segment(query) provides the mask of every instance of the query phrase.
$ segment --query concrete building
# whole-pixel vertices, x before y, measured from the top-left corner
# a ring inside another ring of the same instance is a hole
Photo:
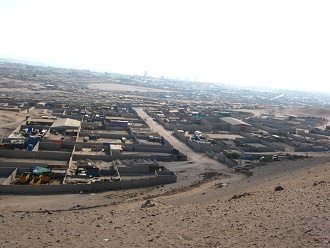
[[[252,126],[249,124],[241,120],[235,118],[229,117],[225,117],[220,119],[221,124],[222,124],[224,129],[228,131],[235,132],[252,132]]]
[[[68,118],[63,118],[65,119],[56,119],[52,125],[51,125],[50,129],[53,130],[60,131],[64,131],[70,129],[76,130],[80,128],[81,122],[81,121],[76,120]]]

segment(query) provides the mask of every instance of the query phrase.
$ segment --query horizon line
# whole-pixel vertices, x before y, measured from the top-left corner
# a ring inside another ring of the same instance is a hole
[[[239,83],[232,83],[232,84],[224,82],[207,81],[199,80],[188,80],[179,78],[174,78],[166,76],[167,75],[155,76],[149,75],[147,76],[131,73],[113,72],[88,68],[76,67],[73,65],[60,65],[53,63],[36,61],[27,59],[8,57],[4,57],[0,55],[0,62],[3,61],[9,63],[13,63],[34,66],[44,67],[48,67],[62,69],[82,71],[88,71],[96,73],[105,73],[122,75],[129,76],[136,76],[148,78],[163,79],[182,82],[186,82],[207,84],[211,84],[221,86],[219,85],[235,88],[245,89],[249,88],[252,90],[262,90],[266,91],[273,90],[293,92],[309,93],[320,94],[324,94],[329,95],[330,91],[318,91],[303,89],[297,89],[281,88],[269,86],[262,86],[254,85],[249,83],[244,85],[240,85]]]

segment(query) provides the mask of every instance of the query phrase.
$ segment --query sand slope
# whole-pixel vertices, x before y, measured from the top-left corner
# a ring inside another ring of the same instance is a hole
[[[16,212],[16,205],[1,204],[0,217],[0,247],[72,247],[76,246],[91,247],[330,247],[330,210],[330,169],[329,164],[323,163],[291,172],[282,174],[271,180],[265,180],[250,185],[244,184],[229,185],[225,188],[235,187],[234,191],[227,190],[226,194],[218,193],[225,189],[218,186],[217,182],[209,182],[188,191],[168,196],[160,196],[155,198],[156,206],[151,208],[141,208],[142,200],[136,200],[114,205],[79,210],[79,205],[65,211],[48,211],[40,205],[41,210]],[[199,195],[202,200],[198,203],[193,200],[191,204],[188,199],[195,199]],[[273,190],[280,184],[285,190],[277,191]],[[12,199],[2,196],[0,202]],[[94,200],[92,196],[85,196],[90,201]],[[23,199],[37,199],[32,197]]]

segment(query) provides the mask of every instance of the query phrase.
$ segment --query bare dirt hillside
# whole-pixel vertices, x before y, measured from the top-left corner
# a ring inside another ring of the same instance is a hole
[[[270,167],[256,170],[254,176],[225,186],[218,181],[211,181],[175,194],[154,195],[155,206],[147,208],[140,207],[146,201],[136,197],[137,192],[143,193],[143,191],[105,193],[101,194],[54,196],[0,196],[0,247],[72,247],[76,246],[93,247],[330,247],[330,209],[330,163],[319,162],[318,164],[312,163],[295,170],[283,169],[279,172]],[[99,196],[123,200],[103,205]],[[81,200],[86,201],[85,205],[75,204]],[[290,163],[282,166],[290,169]]]

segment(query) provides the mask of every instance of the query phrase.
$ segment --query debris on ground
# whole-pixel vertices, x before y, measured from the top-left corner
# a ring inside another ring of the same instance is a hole
[[[231,199],[230,197],[229,201],[232,200],[241,198],[247,196],[251,195],[251,193],[249,193],[245,192],[245,193],[237,195],[234,195]]]
[[[283,187],[279,185],[280,186],[275,187],[275,191],[280,191],[285,189]]]
[[[147,200],[142,204],[141,208],[146,208],[155,207],[156,205],[156,203],[149,199]]]

